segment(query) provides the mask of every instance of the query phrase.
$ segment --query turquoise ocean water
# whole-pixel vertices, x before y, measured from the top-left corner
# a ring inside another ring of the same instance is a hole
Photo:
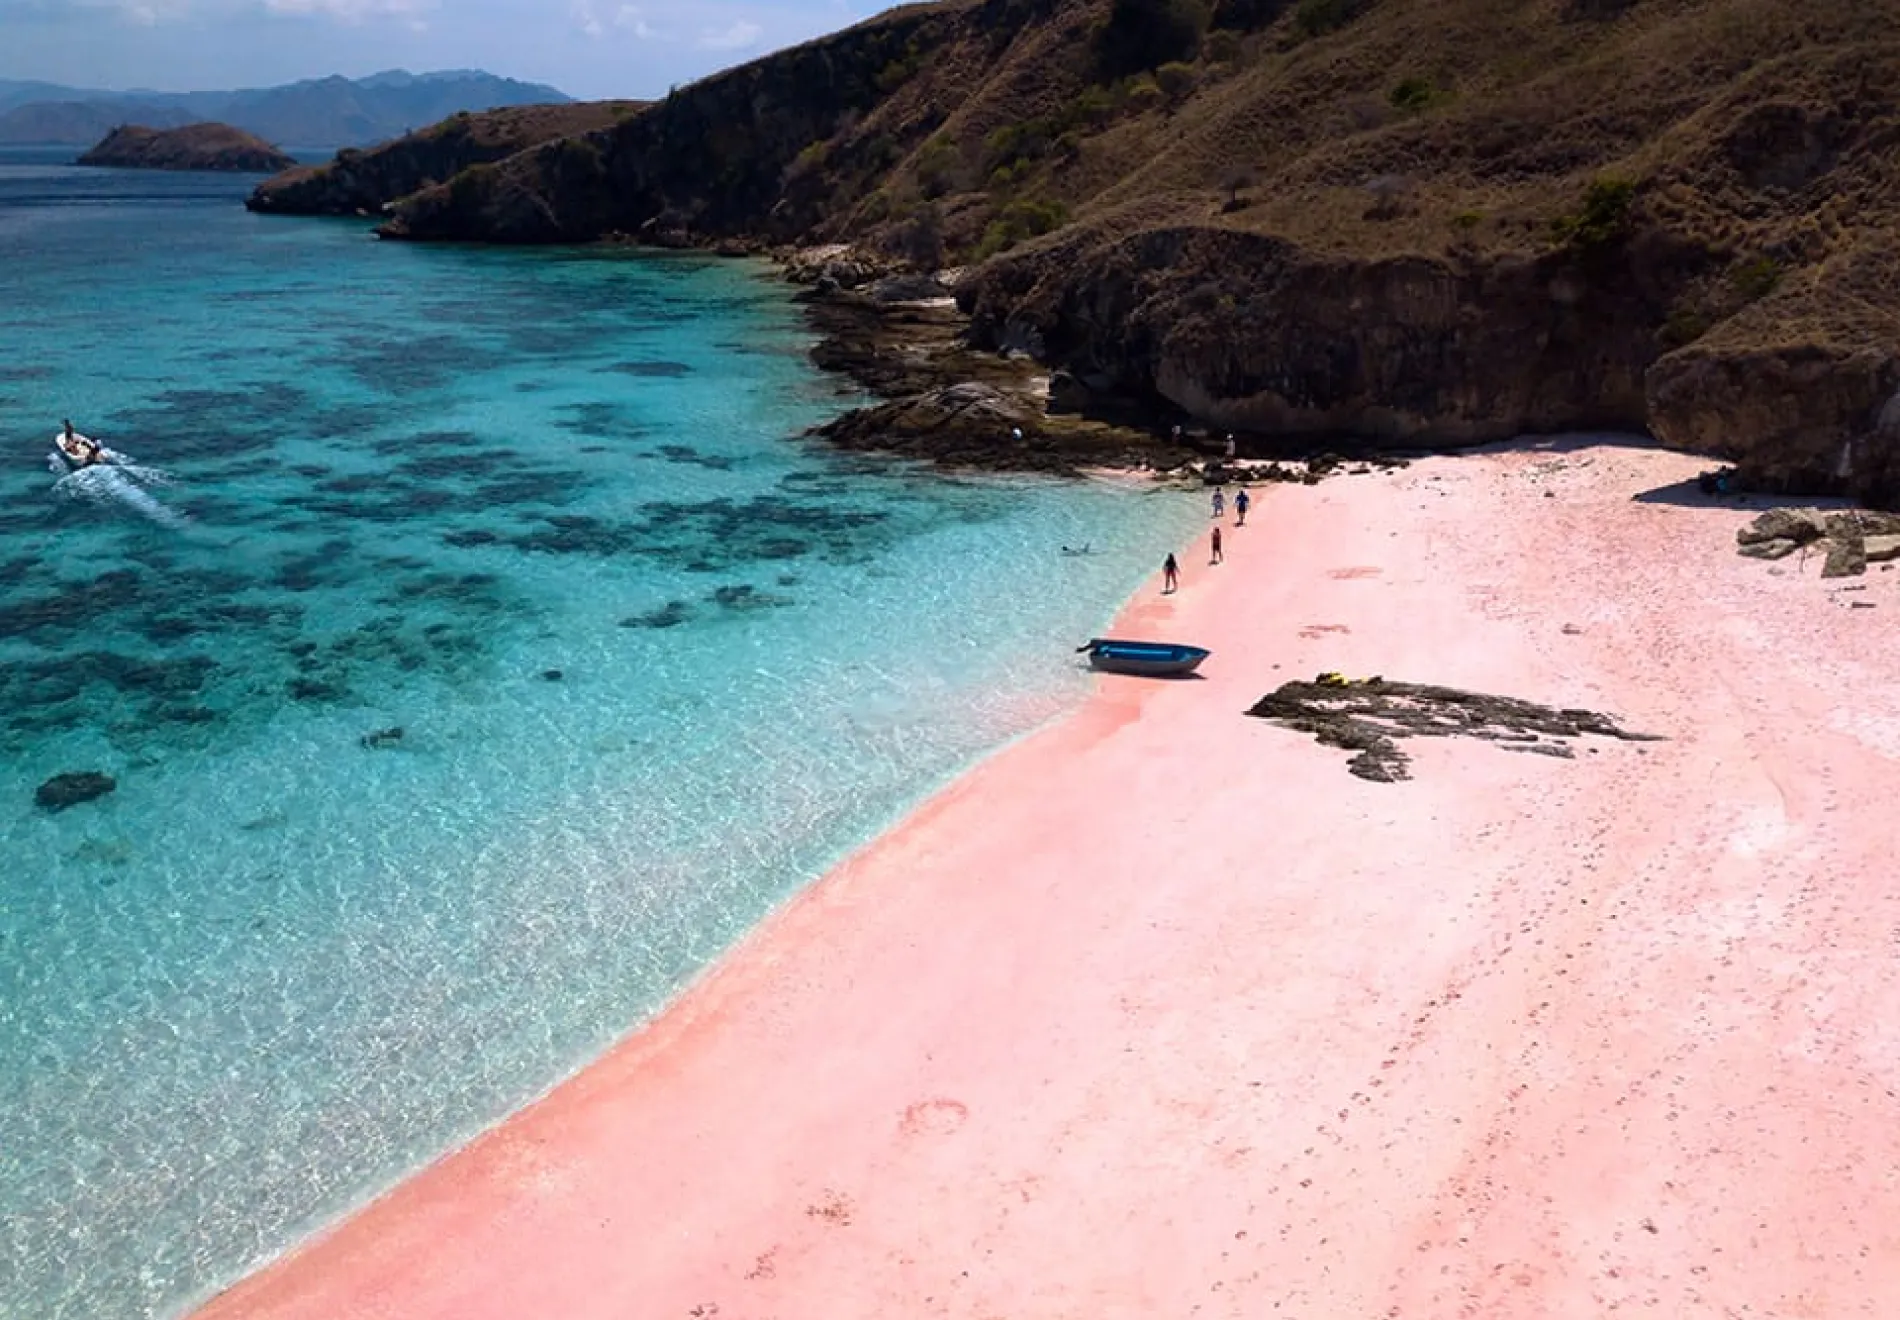
[[[748,264],[656,255],[428,248],[376,243],[361,224],[253,218],[238,205],[250,179],[73,170],[43,153],[0,154],[0,1081],[0,1315],[92,1319],[171,1315],[547,1088],[637,1024],[765,912],[972,760],[1078,701],[1088,683],[1071,653],[1201,519],[1198,500],[1103,485],[964,479],[823,452],[797,434],[849,401],[804,358],[809,335],[769,271]],[[62,416],[170,480],[54,482],[47,442]],[[78,769],[113,774],[116,792],[58,813],[33,804],[42,779]]]

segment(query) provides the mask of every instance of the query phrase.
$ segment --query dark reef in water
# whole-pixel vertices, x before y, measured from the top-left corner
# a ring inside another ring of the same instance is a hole
[[[95,771],[58,773],[42,783],[35,792],[35,804],[46,810],[55,812],[112,793],[118,785],[111,775]]]

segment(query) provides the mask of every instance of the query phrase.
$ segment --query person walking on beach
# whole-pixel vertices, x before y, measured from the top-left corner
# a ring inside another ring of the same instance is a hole
[[[1164,561],[1163,569],[1164,583],[1164,594],[1172,593],[1178,589],[1178,565],[1174,555],[1170,552]]]
[[[1250,497],[1244,487],[1236,493],[1234,504],[1237,517],[1237,526],[1244,526],[1248,509],[1250,505]]]
[[[1211,555],[1210,564],[1217,565],[1223,563],[1222,532],[1218,525],[1212,529],[1211,540]]]
[[[1217,486],[1211,497],[1211,518],[1218,519],[1224,515],[1226,502],[1225,497],[1224,486]]]

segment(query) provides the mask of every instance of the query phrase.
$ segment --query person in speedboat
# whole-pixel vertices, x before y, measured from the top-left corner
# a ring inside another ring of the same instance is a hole
[[[70,419],[64,419],[61,448],[83,468],[104,461],[103,448],[97,441],[77,433]]]

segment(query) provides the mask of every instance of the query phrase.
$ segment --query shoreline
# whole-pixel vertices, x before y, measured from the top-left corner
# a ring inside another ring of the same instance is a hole
[[[1898,601],[1858,610],[1814,577],[1736,557],[1732,533],[1754,510],[1694,498],[1695,457],[1570,440],[1485,450],[1366,480],[1264,493],[1218,570],[1189,549],[1179,596],[1142,588],[1112,627],[1213,645],[1203,681],[1161,684],[1102,677],[1081,709],[992,754],[762,922],[651,1022],[543,1098],[209,1302],[201,1317],[765,1315],[1262,1315],[1285,1303],[1313,1315],[1586,1314],[1655,1297],[1669,1315],[1812,1306],[1817,1314],[1886,1314],[1900,1299],[1900,1257],[1879,1228],[1900,1206],[1882,1171],[1900,1158],[1893,1118],[1900,1054],[1881,1025],[1900,1011],[1900,983],[1884,943],[1900,914],[1878,879],[1900,836],[1880,808],[1900,787],[1900,688],[1885,665]],[[1440,683],[1608,712],[1665,743],[1579,743],[1571,760],[1513,755],[1465,739],[1415,740],[1416,779],[1391,786],[1351,778],[1344,753],[1240,712],[1276,684],[1327,670]]]

